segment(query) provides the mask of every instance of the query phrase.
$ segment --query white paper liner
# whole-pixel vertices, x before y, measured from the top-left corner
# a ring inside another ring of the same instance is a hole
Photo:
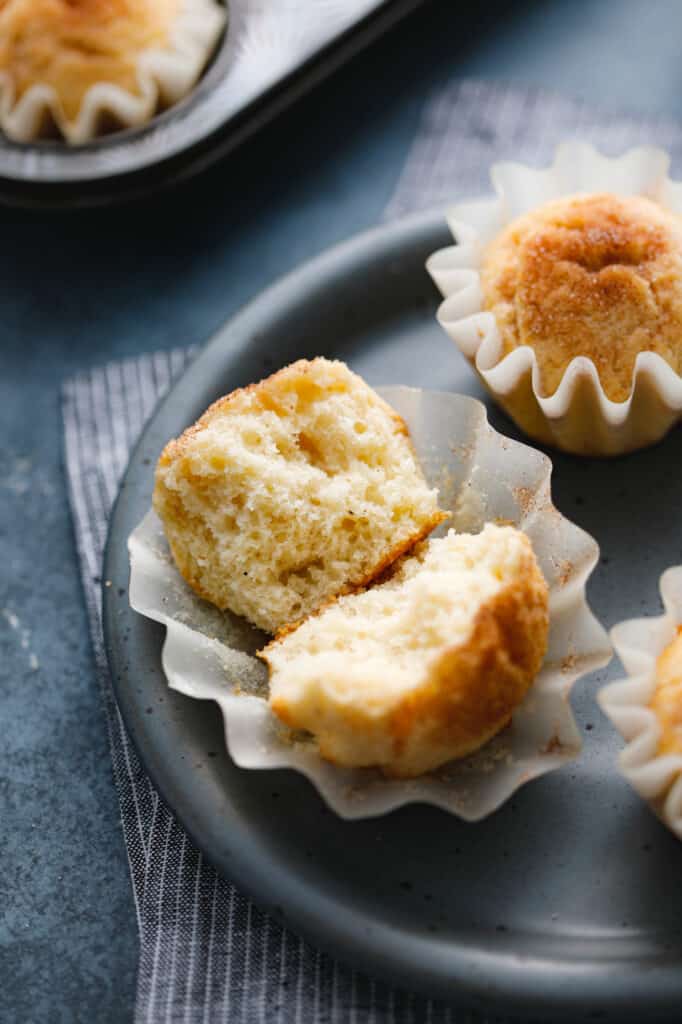
[[[15,102],[13,82],[10,74],[0,71],[0,128],[8,138],[18,142],[29,142],[41,137],[47,125],[54,122],[66,141],[72,144],[82,144],[96,138],[101,117],[107,113],[123,128],[138,127],[150,121],[161,106],[172,106],[190,92],[212,54],[225,27],[227,15],[226,9],[215,0],[182,0],[166,47],[146,50],[138,58],[138,95],[128,92],[119,85],[103,82],[91,86],[85,94],[77,118],[71,121],[65,116],[55,89],[47,84],[34,84]]]
[[[610,633],[615,650],[627,673],[627,677],[603,687],[598,696],[600,705],[627,743],[619,756],[619,767],[625,777],[678,838],[682,840],[682,755],[657,755],[661,729],[656,713],[648,706],[656,688],[656,663],[659,656],[676,635],[677,627],[682,624],[682,565],[666,571],[661,577],[660,592],[666,613],[659,617],[630,620],[615,626]]]
[[[489,520],[515,523],[528,534],[550,589],[549,651],[542,669],[510,727],[474,755],[414,780],[389,780],[371,769],[346,769],[321,760],[312,741],[298,740],[279,724],[267,705],[267,668],[253,655],[268,639],[243,620],[218,610],[199,599],[182,580],[172,561],[160,521],[151,510],[129,538],[131,564],[130,603],[136,611],[167,626],[162,662],[170,687],[191,697],[216,700],[223,713],[227,747],[238,766],[255,769],[291,767],[309,777],[329,806],[343,818],[356,819],[377,815],[411,802],[431,803],[472,822],[483,818],[504,803],[521,785],[577,757],[582,742],[568,701],[574,680],[611,660],[609,640],[585,602],[585,584],[598,558],[598,546],[590,536],[563,517],[552,505],[550,489],[551,461],[543,454],[499,434],[488,424],[483,404],[466,396],[404,388],[383,388],[379,392],[406,421],[429,483],[440,488],[441,507],[455,509],[454,519],[439,528],[441,533],[451,525],[463,531],[476,532]]]
[[[622,196],[641,195],[655,200],[676,213],[682,212],[682,184],[668,178],[669,156],[656,148],[635,148],[616,158],[605,157],[589,144],[573,141],[558,146],[553,164],[544,170],[513,163],[494,164],[490,175],[497,196],[458,204],[448,212],[448,223],[458,244],[435,252],[427,262],[427,269],[445,299],[438,311],[438,320],[475,369],[486,388],[523,431],[536,440],[576,454],[615,455],[645,447],[661,439],[679,419],[682,412],[682,379],[662,357],[649,351],[637,355],[631,396],[624,402],[612,402],[602,389],[595,363],[583,355],[571,360],[554,395],[541,397],[539,365],[533,349],[524,345],[504,356],[501,337],[493,313],[483,311],[479,270],[485,246],[512,220],[550,200],[578,193],[608,191]]]

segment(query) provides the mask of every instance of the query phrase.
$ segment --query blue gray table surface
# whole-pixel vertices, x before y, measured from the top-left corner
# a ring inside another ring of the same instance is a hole
[[[429,91],[452,76],[476,76],[539,84],[621,109],[682,117],[682,3],[673,0],[548,0],[471,4],[446,0],[432,3],[353,62],[232,157],[172,195],[116,211],[37,214],[0,210],[0,829],[0,1022],[118,1022],[132,1019],[137,952],[136,928],[104,724],[95,683],[62,470],[58,390],[60,380],[77,369],[141,351],[202,342],[233,312],[275,278],[335,242],[377,222],[394,186]]]

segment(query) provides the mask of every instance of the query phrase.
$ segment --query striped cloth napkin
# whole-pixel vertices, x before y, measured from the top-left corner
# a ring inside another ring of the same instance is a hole
[[[151,785],[128,738],[114,698],[103,649],[99,582],[109,513],[132,446],[156,404],[188,362],[189,350],[144,355],[84,372],[64,382],[63,398],[66,468],[98,677],[106,714],[140,936],[140,955],[135,1022],[255,1024],[259,1022],[354,1024],[428,1021],[472,1024],[483,1019],[389,987],[353,971],[313,949],[265,915],[207,863]],[[605,115],[589,105],[532,90],[468,81],[452,84],[426,103],[421,125],[385,217],[392,217],[475,193],[486,187],[490,162],[501,158],[546,161],[558,140],[572,135],[594,140],[606,151],[617,152],[632,144],[660,143],[677,157],[682,156],[682,128],[674,122]]]

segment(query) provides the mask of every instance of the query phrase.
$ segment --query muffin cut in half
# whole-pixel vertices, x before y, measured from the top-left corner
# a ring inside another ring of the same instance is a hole
[[[507,724],[540,669],[546,651],[548,630],[548,590],[527,537],[515,528],[489,525],[478,535],[457,534],[451,530],[446,537],[422,543],[413,555],[404,558],[386,580],[361,593],[342,597],[293,631],[273,641],[260,654],[270,668],[270,706],[289,727],[314,734],[322,757],[345,766],[378,766],[387,776],[415,776],[478,749]]]
[[[301,619],[337,595],[368,583],[448,516],[437,504],[437,491],[428,486],[419,467],[403,420],[359,377],[340,362],[320,358],[296,362],[263,381],[217,400],[191,429],[165,447],[157,467],[153,504],[163,523],[176,564],[187,582],[205,599],[246,618],[270,634]]]
[[[555,393],[570,362],[577,356],[587,357],[595,364],[604,393],[614,402],[624,402],[632,392],[635,361],[640,352],[657,352],[678,374],[682,372],[682,218],[648,198],[601,193],[565,197],[549,202],[515,219],[485,248],[481,268],[481,284],[484,309],[494,314],[506,354],[525,344],[534,350],[540,373],[539,393],[545,396]]]
[[[10,139],[24,143],[57,132],[69,143],[84,143],[113,128],[141,126],[160,110],[176,103],[192,89],[216,47],[226,22],[226,8],[214,0],[0,0],[0,127]]]

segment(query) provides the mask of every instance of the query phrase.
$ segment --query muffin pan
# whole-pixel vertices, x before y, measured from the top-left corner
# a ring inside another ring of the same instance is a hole
[[[447,224],[438,216],[421,216],[364,235],[322,256],[264,293],[207,345],[155,413],[132,458],[111,523],[103,591],[107,648],[119,705],[152,780],[198,844],[217,867],[298,932],[341,959],[402,986],[481,1010],[548,1020],[677,1021],[682,1000],[682,868],[679,845],[618,773],[614,760],[622,742],[595,702],[599,686],[621,674],[616,662],[577,683],[570,702],[585,743],[579,759],[521,789],[489,819],[472,825],[426,805],[405,806],[383,817],[349,822],[329,811],[308,781],[292,770],[244,771],[226,753],[220,711],[212,701],[191,700],[169,688],[160,662],[164,629],[129,608],[127,539],[150,505],[153,464],[167,439],[191,423],[216,396],[261,377],[296,358],[321,354],[344,359],[374,386],[410,385],[484,397],[483,389],[435,320],[437,297],[423,266],[428,255],[448,242]],[[674,430],[656,450],[607,461],[553,454],[552,492],[558,509],[598,539],[603,559],[590,581],[588,597],[595,614],[607,627],[632,616],[659,614],[658,574],[679,556],[679,434]],[[520,436],[488,398],[489,421],[505,435]]]
[[[418,6],[422,0],[333,0],[319,5],[303,5],[292,0],[276,5],[263,0],[228,0],[228,26],[214,58],[188,98],[155,117],[146,127],[118,132],[81,146],[70,147],[59,140],[20,145],[0,136],[0,202],[21,205],[82,205],[113,202],[123,197],[137,195],[192,174],[227,153],[329,73]]]

